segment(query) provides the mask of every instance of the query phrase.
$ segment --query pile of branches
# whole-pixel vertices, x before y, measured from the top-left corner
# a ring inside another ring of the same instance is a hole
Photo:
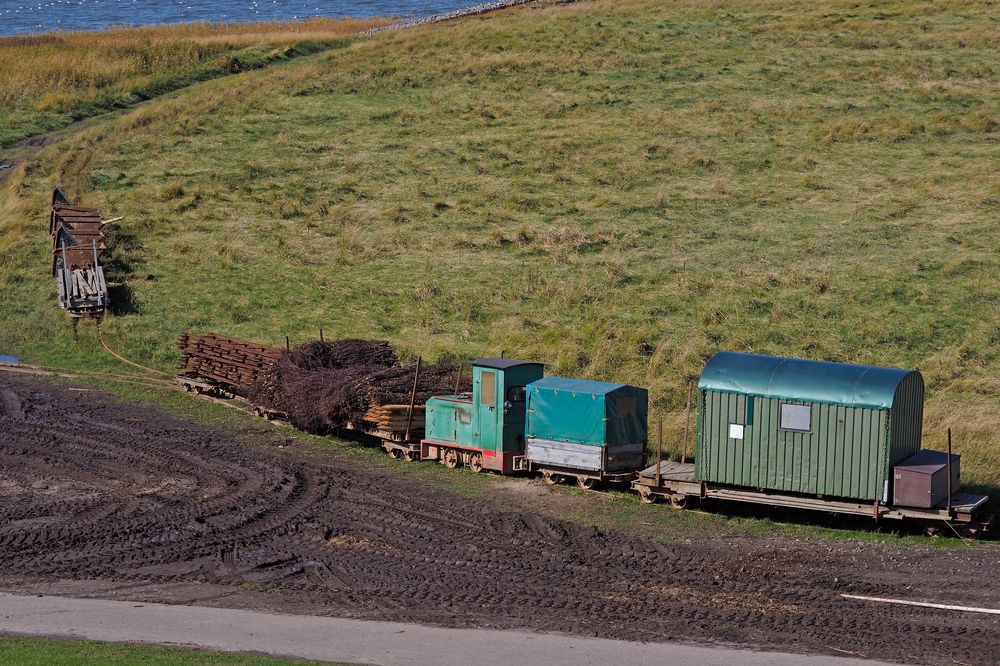
[[[409,404],[416,366],[402,366],[386,340],[341,340],[332,342],[311,342],[284,353],[269,369],[261,374],[249,392],[249,398],[256,403],[285,413],[296,427],[314,433],[328,433],[348,422],[360,422],[371,407],[390,404]],[[422,365],[415,403],[420,404],[433,395],[452,392],[458,368],[447,364]]]
[[[330,394],[328,403],[324,407],[332,422],[360,421],[372,406],[409,403],[416,370],[416,365],[402,367],[387,368],[368,373],[361,373],[342,379],[337,390]],[[458,368],[448,363],[421,365],[415,396],[415,405],[422,405],[429,398],[435,395],[449,394],[453,392]],[[467,381],[461,390],[472,390]]]

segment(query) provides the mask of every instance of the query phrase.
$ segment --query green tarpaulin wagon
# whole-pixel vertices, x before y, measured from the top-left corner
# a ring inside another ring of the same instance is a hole
[[[646,389],[619,384],[549,376],[530,383],[527,387],[526,455],[531,469],[542,472],[544,479],[551,483],[566,477],[575,478],[582,487],[588,488],[598,481],[627,481],[644,465],[648,429],[647,422],[648,398]]]

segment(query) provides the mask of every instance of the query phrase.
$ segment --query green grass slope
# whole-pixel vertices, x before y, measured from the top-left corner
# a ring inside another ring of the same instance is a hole
[[[182,330],[211,330],[277,344],[316,336],[385,336],[409,355],[467,357],[498,353],[544,360],[552,372],[649,386],[655,418],[664,417],[671,448],[678,449],[686,386],[714,350],[726,349],[921,368],[929,385],[926,444],[941,447],[946,427],[954,427],[967,481],[1000,485],[1000,174],[1000,35],[991,3],[593,0],[567,5],[542,4],[359,40],[344,49],[207,83],[82,132],[10,178],[0,206],[0,351],[58,365],[101,367],[111,363],[95,343],[92,323],[72,329],[58,309],[47,269],[46,204],[51,185],[64,184],[70,196],[126,216],[115,260],[126,266],[132,306],[103,324],[107,339],[127,353],[169,370],[178,360],[172,343]]]

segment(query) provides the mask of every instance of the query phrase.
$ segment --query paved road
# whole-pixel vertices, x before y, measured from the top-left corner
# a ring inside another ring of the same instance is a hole
[[[405,624],[310,616],[291,616],[239,610],[86,599],[0,594],[0,633],[73,637],[112,642],[137,642],[197,647],[220,651],[255,652],[339,662],[392,665],[415,664],[498,666],[512,663],[558,665],[651,663],[659,665],[746,666],[858,666],[878,663],[848,658],[796,655],[662,643],[641,643],[522,632],[446,629]]]

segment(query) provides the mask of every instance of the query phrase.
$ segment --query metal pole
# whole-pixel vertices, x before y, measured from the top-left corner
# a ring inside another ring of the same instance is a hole
[[[691,406],[692,400],[692,382],[689,381],[688,386],[687,402],[686,409],[684,438],[681,462],[686,464],[686,456],[688,448]]]
[[[96,287],[97,277],[98,263],[98,259],[96,247],[96,239],[92,239],[93,256],[95,285]],[[98,305],[101,306],[102,304],[102,299],[99,287],[97,293],[98,301]]]
[[[663,432],[663,423],[661,418],[658,424],[657,456],[656,463],[656,473],[655,477],[656,481],[656,487],[659,488],[661,484],[661,466],[662,454]]]
[[[416,394],[420,372],[422,359],[418,356],[415,372],[414,380],[411,392],[410,401],[408,410],[406,432],[406,440],[408,443],[411,439],[411,433],[412,417],[415,404]]]
[[[324,333],[322,328],[320,328],[319,331],[319,336],[321,344],[323,341],[324,343]]]
[[[454,395],[459,395],[460,388],[462,375],[463,371],[464,362],[460,362],[457,373],[455,383]]]
[[[947,432],[947,457],[947,473],[948,477],[947,486],[947,495],[948,493],[947,508],[948,518],[951,519],[952,501],[952,435],[950,427]]]
[[[286,344],[286,351],[290,351],[290,343],[289,338],[286,334],[285,338]]]

